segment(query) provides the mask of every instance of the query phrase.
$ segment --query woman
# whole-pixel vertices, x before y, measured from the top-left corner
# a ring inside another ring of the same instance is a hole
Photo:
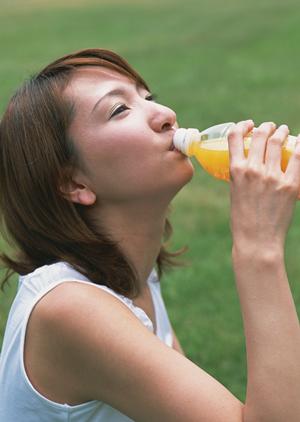
[[[1,206],[4,223],[19,252],[17,257],[3,257],[8,268],[21,274],[18,292],[9,316],[1,356],[0,379],[0,419],[6,422],[25,421],[173,421],[221,422],[300,421],[300,334],[298,320],[285,271],[284,244],[300,185],[300,149],[298,145],[285,174],[280,171],[281,145],[288,133],[288,127],[265,122],[255,131],[249,157],[245,159],[242,138],[253,126],[253,121],[239,122],[230,134],[233,263],[245,327],[248,367],[248,382],[246,402],[242,403],[223,386],[184,356],[168,319],[154,268],[156,263],[160,274],[165,265],[172,265],[174,256],[166,250],[161,241],[170,228],[167,218],[168,206],[175,195],[193,176],[191,161],[172,147],[177,115],[171,110],[154,102],[147,84],[122,58],[106,50],[85,50],[57,60],[24,85],[12,99],[1,122],[1,187]]]

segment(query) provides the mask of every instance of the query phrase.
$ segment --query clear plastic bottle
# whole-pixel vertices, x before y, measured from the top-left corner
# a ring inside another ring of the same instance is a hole
[[[207,172],[218,179],[229,180],[229,156],[227,136],[230,129],[234,123],[230,122],[213,126],[201,132],[197,129],[188,128],[190,129],[179,128],[175,131],[173,142],[176,149],[177,149],[187,156],[195,156],[198,161]],[[282,171],[285,171],[290,156],[294,149],[297,137],[289,135],[284,143],[282,150],[282,159],[281,163]],[[245,154],[247,157],[251,140],[251,132],[244,139],[244,146]]]

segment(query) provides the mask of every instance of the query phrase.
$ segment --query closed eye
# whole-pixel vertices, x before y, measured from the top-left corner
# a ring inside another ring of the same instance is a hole
[[[109,117],[109,119],[110,119],[115,116],[125,111],[131,109],[125,104],[118,104],[113,110]],[[157,98],[157,95],[155,94],[148,94],[145,98],[145,100],[149,101],[153,101],[155,102]]]
[[[155,94],[150,94],[148,95],[144,98],[148,101],[154,101],[154,103],[157,99],[157,95]]]
[[[123,112],[124,111],[128,110],[129,108],[129,107],[125,105],[127,104],[118,104],[120,105],[116,106],[110,115],[109,119],[110,118],[111,118]]]

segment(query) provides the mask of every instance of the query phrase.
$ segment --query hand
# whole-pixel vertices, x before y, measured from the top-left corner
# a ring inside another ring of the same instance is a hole
[[[300,136],[298,137],[295,150],[290,159],[285,174],[281,169],[281,152],[282,144],[290,132],[286,124],[276,128],[275,123],[263,123],[256,130],[252,121],[245,121],[237,123],[231,130],[228,137],[230,161],[230,171],[231,181],[230,185],[231,195],[231,225],[234,247],[243,248],[248,248],[249,252],[260,253],[278,246],[283,249],[285,239],[291,220],[300,185]],[[252,129],[253,135],[248,157],[245,157],[243,139]]]

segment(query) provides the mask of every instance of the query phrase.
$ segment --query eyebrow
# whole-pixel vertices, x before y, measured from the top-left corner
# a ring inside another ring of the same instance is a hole
[[[116,88],[112,90],[103,95],[95,104],[92,109],[91,114],[94,112],[97,107],[101,102],[103,100],[108,97],[119,96],[117,95],[125,95],[125,89],[120,88]],[[143,86],[137,82],[135,84],[135,88],[137,91],[141,88],[143,88]]]
[[[115,89],[114,89],[108,92],[99,99],[95,104],[91,112],[92,114],[94,111],[101,102],[103,100],[108,97],[111,97],[120,95],[124,95],[124,90],[119,88]]]

